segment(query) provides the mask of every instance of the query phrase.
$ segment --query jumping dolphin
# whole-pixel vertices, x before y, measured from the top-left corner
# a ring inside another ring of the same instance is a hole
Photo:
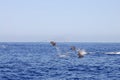
[[[71,46],[70,49],[70,50],[75,51],[75,54],[76,52],[79,58],[85,57],[83,56],[87,53],[85,51],[80,49],[76,49],[76,47],[75,46]],[[58,46],[56,46],[56,42],[52,41],[50,41],[50,44],[55,47],[58,52],[60,52],[60,51]],[[69,56],[68,55],[68,51],[67,54],[63,55],[59,53],[58,55],[61,57]]]
[[[56,46],[56,42],[52,41],[50,43],[52,46]]]

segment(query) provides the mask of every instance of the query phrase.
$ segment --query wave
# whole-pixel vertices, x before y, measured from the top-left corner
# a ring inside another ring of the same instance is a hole
[[[109,54],[120,54],[120,51],[116,52],[117,51],[111,52],[104,52],[100,51],[96,51],[94,52],[86,52],[86,54],[94,54],[98,53]]]
[[[61,57],[65,58],[63,57],[68,57],[68,55],[65,55],[61,54],[57,56]]]
[[[120,54],[120,52],[105,52],[105,54]]]
[[[0,48],[4,48],[5,50],[6,46],[5,45],[1,45]]]

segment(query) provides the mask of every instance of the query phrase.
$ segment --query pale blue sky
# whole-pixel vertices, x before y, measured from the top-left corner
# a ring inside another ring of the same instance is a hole
[[[0,0],[0,42],[6,41],[9,42],[19,41],[23,42],[23,41],[27,42],[28,41],[32,42],[51,41],[51,40],[67,42],[73,41],[86,42],[120,42],[120,0]]]

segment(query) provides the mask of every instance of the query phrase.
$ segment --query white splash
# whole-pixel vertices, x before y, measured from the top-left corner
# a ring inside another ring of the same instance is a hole
[[[87,53],[84,49],[80,51],[82,52],[81,53],[84,55],[88,54]]]
[[[72,53],[74,52],[72,51],[70,51],[63,53],[62,52],[58,46],[55,46],[55,48],[57,52],[57,55],[60,57],[64,57],[62,58],[67,57],[69,57],[71,52]],[[74,51],[77,53],[78,52],[80,52],[80,55],[84,56],[85,55],[88,53],[83,49],[78,49]]]
[[[78,49],[77,52],[80,51],[81,56],[82,55],[86,55],[88,53],[83,49]]]
[[[107,52],[104,54],[120,54],[120,52]]]
[[[55,47],[59,57],[68,57],[69,55],[68,54],[70,53],[66,52],[65,54],[62,54],[60,48],[56,46]]]
[[[65,58],[63,57],[69,57],[66,55],[61,54],[57,56],[61,57]]]
[[[61,52],[59,48],[60,47],[55,46],[55,48],[59,56],[61,53]]]

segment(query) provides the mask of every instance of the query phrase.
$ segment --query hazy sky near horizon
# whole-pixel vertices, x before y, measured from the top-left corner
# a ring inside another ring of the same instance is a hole
[[[7,42],[12,41],[31,41],[29,42],[51,41],[51,40],[67,42],[71,41],[88,42],[120,42],[120,0],[0,0],[0,42],[7,41]]]

